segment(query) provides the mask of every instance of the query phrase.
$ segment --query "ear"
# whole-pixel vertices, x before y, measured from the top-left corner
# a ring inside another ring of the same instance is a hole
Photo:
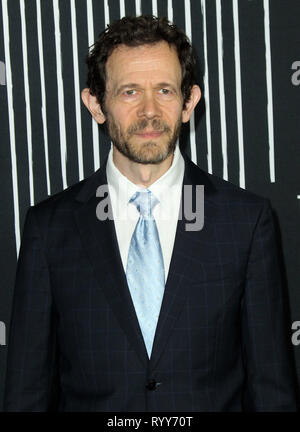
[[[186,103],[185,108],[182,112],[182,122],[185,123],[189,121],[193,111],[197,104],[201,98],[201,91],[199,86],[198,85],[194,85],[191,90],[191,93],[190,98]]]
[[[85,105],[97,123],[102,124],[105,122],[106,118],[102,111],[99,103],[96,97],[90,93],[90,92],[89,88],[84,88],[86,89],[83,89],[81,94],[82,100]]]

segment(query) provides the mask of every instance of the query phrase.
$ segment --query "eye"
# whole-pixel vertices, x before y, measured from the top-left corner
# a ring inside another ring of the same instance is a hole
[[[127,89],[124,93],[125,96],[135,96],[136,92],[136,90],[132,89],[128,90]]]
[[[170,90],[165,88],[161,88],[159,91],[162,93],[160,94],[168,95],[172,92]]]

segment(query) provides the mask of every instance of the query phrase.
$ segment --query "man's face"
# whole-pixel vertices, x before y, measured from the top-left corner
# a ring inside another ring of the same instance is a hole
[[[105,114],[109,133],[113,143],[118,150],[130,160],[136,162],[144,164],[150,163],[155,164],[164,161],[174,149],[181,127],[183,98],[181,92],[181,68],[175,48],[170,46],[165,42],[160,42],[154,45],[145,45],[133,48],[122,45],[116,48],[108,59],[106,66],[106,77]]]

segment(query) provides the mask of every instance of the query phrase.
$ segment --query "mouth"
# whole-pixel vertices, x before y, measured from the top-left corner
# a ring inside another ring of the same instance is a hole
[[[163,133],[163,131],[152,131],[148,132],[140,133],[135,134],[143,138],[156,138],[162,135]]]

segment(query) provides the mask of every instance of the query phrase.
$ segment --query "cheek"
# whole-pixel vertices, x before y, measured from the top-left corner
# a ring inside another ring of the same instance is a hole
[[[118,126],[120,128],[125,131],[131,123],[135,120],[135,115],[132,110],[125,109],[120,108],[116,108],[112,113],[115,122]]]
[[[124,130],[124,125],[122,121],[118,115],[114,113],[110,113],[108,117],[107,116],[107,121],[109,125],[110,132],[118,133],[119,135],[120,131],[122,134]]]
[[[172,108],[170,107],[169,109],[164,112],[164,116],[163,117],[166,122],[171,126],[174,126],[182,117],[182,110],[177,107]]]

